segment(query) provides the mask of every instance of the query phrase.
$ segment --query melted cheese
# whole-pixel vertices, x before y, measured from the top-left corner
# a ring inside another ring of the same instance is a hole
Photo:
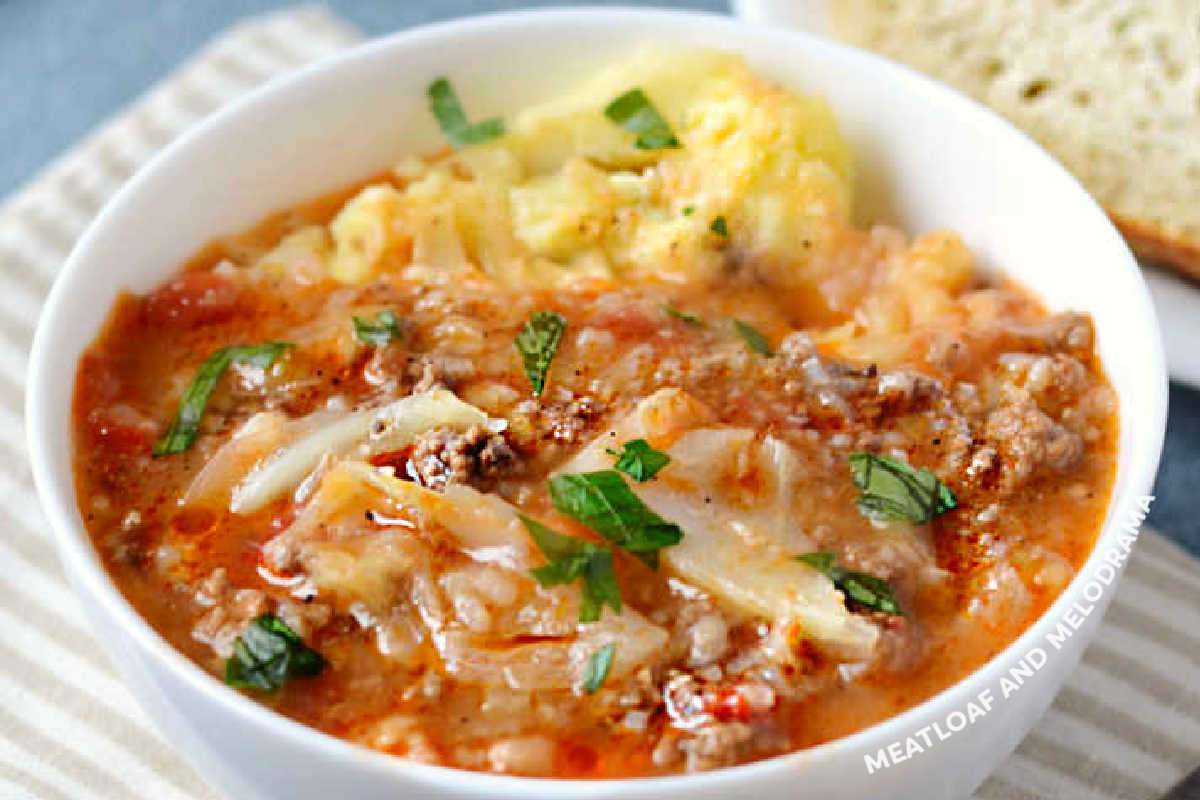
[[[404,189],[375,183],[350,200],[329,226],[333,247],[327,248],[311,234],[271,260],[274,265],[297,249],[309,275],[314,258],[325,257],[331,277],[346,283],[361,284],[382,271],[403,270],[410,279],[438,282],[475,270],[508,284],[555,287],[581,280],[661,279],[679,282],[715,279],[730,258],[752,262],[766,275],[787,285],[813,279],[805,271],[805,259],[818,263],[848,223],[851,168],[848,152],[825,101],[776,88],[750,75],[740,57],[708,51],[680,53],[653,50],[597,76],[558,99],[521,111],[510,121],[508,134],[489,144],[467,148],[422,168],[407,161],[396,169]],[[677,149],[639,150],[633,137],[602,113],[608,102],[634,86],[642,87],[683,144]],[[717,216],[725,217],[730,236],[718,236],[710,228]]]

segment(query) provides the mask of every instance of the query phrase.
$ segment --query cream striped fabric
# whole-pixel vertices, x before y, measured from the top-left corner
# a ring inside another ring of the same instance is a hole
[[[57,162],[0,207],[0,451],[9,456],[0,468],[0,797],[45,800],[135,800],[216,799],[215,795],[154,731],[81,623],[74,596],[66,585],[36,503],[26,463],[21,410],[26,355],[42,298],[76,237],[112,192],[147,158],[192,123],[234,97],[273,76],[353,42],[359,35],[321,9],[299,8],[238,26]],[[1140,799],[1157,797],[1200,762],[1200,689],[1189,679],[1200,666],[1200,563],[1156,534],[1145,532],[1095,644],[1046,717],[1012,757],[976,794],[985,800],[1029,800],[1033,798]]]

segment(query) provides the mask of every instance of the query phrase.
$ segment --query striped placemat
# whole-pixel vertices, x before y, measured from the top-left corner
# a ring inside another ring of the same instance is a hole
[[[360,35],[322,9],[305,7],[240,24],[55,163],[0,207],[0,449],[8,456],[0,466],[0,797],[45,800],[217,800],[217,796],[153,729],[85,628],[75,598],[64,579],[34,495],[26,459],[21,408],[27,353],[42,300],[73,242],[108,197],[146,159],[191,124],[234,97],[272,77],[356,41]],[[1056,798],[1147,800],[1157,797],[1200,763],[1200,687],[1193,678],[1200,666],[1200,562],[1158,535],[1145,531],[1098,636],[1051,710],[1015,754],[976,794],[985,800]]]

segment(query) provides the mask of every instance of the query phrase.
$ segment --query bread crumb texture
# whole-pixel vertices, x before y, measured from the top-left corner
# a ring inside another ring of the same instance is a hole
[[[915,67],[988,104],[1030,134],[1065,164],[1109,211],[1141,256],[1180,265],[1200,278],[1200,82],[1200,2],[1190,0],[831,0],[829,11],[839,37]]]

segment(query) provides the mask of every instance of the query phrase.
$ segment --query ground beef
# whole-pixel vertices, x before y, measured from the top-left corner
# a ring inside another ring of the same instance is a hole
[[[665,708],[672,722],[681,729],[693,728],[705,721],[709,716],[700,682],[691,673],[677,673],[665,683],[663,691],[663,700]]]
[[[934,560],[932,548],[921,535],[894,536],[886,533],[850,539],[834,534],[826,528],[813,531],[814,540],[819,549],[837,551],[839,563],[849,569],[873,575],[887,581],[906,580],[912,583],[914,589],[933,577],[925,573]]]
[[[715,672],[715,682],[701,682],[692,672],[678,672],[665,685],[663,700],[667,712],[674,725],[684,730],[696,729],[710,721],[747,721],[752,717],[766,713],[776,706],[777,692],[763,681],[753,678],[724,679],[719,668]]]
[[[978,326],[967,330],[937,331],[931,333],[925,356],[926,363],[938,370],[963,378],[973,370],[980,354],[991,360],[994,353],[1006,351],[1030,354],[1062,354],[1086,362],[1091,359],[1094,334],[1090,318],[1085,314],[1069,312],[1050,316],[1032,323],[1026,322],[1003,321],[989,326]]]
[[[263,591],[248,588],[234,589],[224,568],[218,568],[194,587],[193,599],[199,606],[209,608],[194,625],[191,635],[194,639],[210,646],[218,657],[227,658],[232,655],[234,642],[242,634],[253,619],[271,610],[273,600]],[[333,610],[326,604],[293,601],[284,599],[277,604],[276,612],[283,622],[303,638],[307,638],[314,632],[329,623]]]
[[[756,737],[754,728],[748,724],[740,722],[729,722],[725,723],[713,723],[700,727],[691,738],[681,741],[679,746],[685,755],[687,771],[692,772],[731,765],[743,759],[754,746]]]
[[[427,354],[418,358],[404,353],[396,348],[384,348],[380,351],[382,360],[373,359],[363,368],[371,375],[401,375],[414,394],[426,393],[436,388],[455,389],[458,385],[475,377],[478,371],[469,359],[439,354]],[[374,382],[380,385],[381,377],[375,377]]]
[[[420,434],[416,439],[410,459],[412,467],[422,484],[429,488],[440,490],[451,484],[469,484],[477,487],[489,483],[514,467],[518,461],[516,455],[502,434],[491,434],[481,426],[475,424],[462,433],[445,428],[439,428]]]
[[[817,356],[816,347],[808,333],[800,331],[793,331],[785,336],[781,341],[778,350],[778,356],[787,369],[795,371],[807,359]]]
[[[873,365],[861,368],[842,363],[823,360],[817,354],[806,334],[793,332],[785,338],[781,346],[779,362],[770,366],[785,379],[784,392],[794,396],[805,396],[815,399],[819,405],[849,412],[846,402],[850,398],[875,394],[877,371]]]
[[[1067,312],[1047,317],[1042,324],[1040,334],[1048,346],[1047,349],[1054,351],[1066,351],[1085,358],[1091,357],[1094,339],[1094,330],[1091,317],[1087,313],[1073,312]]]
[[[702,667],[716,662],[727,653],[730,647],[729,626],[724,616],[718,612],[714,611],[701,616],[685,630],[688,644],[688,662],[690,666]]]
[[[683,756],[686,770],[695,771],[728,765],[741,761],[752,751],[768,750],[780,744],[772,733],[763,727],[765,716],[777,705],[777,694],[770,686],[758,681],[739,681],[716,684],[702,683],[689,673],[676,673],[665,685],[663,700],[671,725],[655,748],[652,759],[661,766],[671,764]]]
[[[528,417],[532,422],[535,438],[561,445],[568,445],[584,440],[587,434],[601,419],[607,409],[602,401],[591,395],[576,396],[568,391],[561,391],[559,397],[549,401],[528,400],[517,406],[516,413]]]
[[[777,357],[767,368],[770,374],[781,381],[784,395],[804,402],[810,417],[819,423],[823,418],[837,423],[834,427],[844,427],[857,423],[869,423],[888,415],[902,414],[923,408],[944,396],[944,389],[937,380],[913,370],[900,369],[881,373],[874,364],[862,367],[821,358],[807,333],[793,332],[782,340]]]
[[[918,406],[922,406],[934,400],[939,399],[944,395],[944,389],[938,381],[922,373],[906,369],[898,369],[879,374],[876,383],[876,393],[891,407],[905,410]]]
[[[192,633],[194,639],[210,646],[219,658],[229,658],[233,652],[233,643],[253,619],[269,610],[266,595],[261,591],[253,589],[235,589],[231,586],[224,568],[217,568],[196,587],[193,597],[198,604],[210,608],[195,624]]]
[[[881,669],[890,672],[901,672],[915,667],[921,663],[927,654],[928,645],[915,623],[907,617],[876,612],[871,614],[872,619],[880,626],[881,633],[876,658],[877,662]]]
[[[213,606],[219,601],[224,599],[231,589],[226,569],[220,567],[213,570],[211,574],[197,585],[194,595],[196,602],[204,606]]]
[[[985,420],[983,432],[985,443],[976,451],[967,473],[985,484],[993,481],[1003,495],[1010,494],[1033,479],[1044,467],[1061,473],[1076,465],[1084,451],[1084,444],[1080,436],[1054,420],[1039,408],[1028,391],[1018,389],[1007,392],[1006,401],[990,413]]]
[[[1040,407],[1053,413],[1058,413],[1064,408],[1076,403],[1091,381],[1091,377],[1085,365],[1075,358],[1061,353],[1050,355],[1035,355],[1023,353],[1005,353],[998,358],[1004,368],[1005,380],[1030,392]]]
[[[330,606],[322,603],[302,602],[296,602],[289,600],[280,601],[277,611],[278,616],[294,631],[303,638],[307,638],[313,633],[328,624],[332,617],[332,610]]]

